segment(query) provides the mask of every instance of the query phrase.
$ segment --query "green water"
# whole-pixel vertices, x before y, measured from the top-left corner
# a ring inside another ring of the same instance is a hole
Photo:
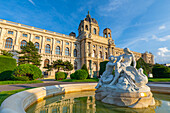
[[[156,102],[160,104],[159,106],[146,108],[144,109],[136,109],[120,107],[112,105],[105,104],[99,101],[96,101],[94,96],[96,92],[92,91],[87,91],[89,92],[83,92],[71,93],[63,95],[56,96],[54,97],[48,98],[33,105],[26,110],[27,113],[170,113],[170,95],[158,94],[154,94],[154,98],[156,99]]]

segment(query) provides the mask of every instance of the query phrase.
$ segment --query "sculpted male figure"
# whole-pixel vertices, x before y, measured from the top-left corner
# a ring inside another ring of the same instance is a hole
[[[103,73],[99,81],[97,86],[95,87],[98,88],[105,84],[109,84],[113,79],[114,78],[112,74],[113,70],[113,68],[115,65],[114,60],[115,62],[115,57],[114,56],[110,56],[109,59],[109,61],[106,65],[106,69]]]

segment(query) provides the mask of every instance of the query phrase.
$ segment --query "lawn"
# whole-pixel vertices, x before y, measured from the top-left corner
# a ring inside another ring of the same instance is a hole
[[[149,78],[148,81],[151,82],[170,82],[170,78]]]
[[[14,94],[28,89],[32,89],[30,88],[26,88],[24,89],[15,90],[9,91],[4,91],[0,92],[0,106],[1,104],[5,99]]]
[[[43,81],[39,80],[34,80],[30,81],[0,81],[0,85],[4,85],[15,84],[26,84],[39,83],[43,83]]]
[[[93,78],[91,79],[79,80],[73,79],[69,79],[59,80],[57,81],[66,82],[98,82],[99,80],[100,79]]]

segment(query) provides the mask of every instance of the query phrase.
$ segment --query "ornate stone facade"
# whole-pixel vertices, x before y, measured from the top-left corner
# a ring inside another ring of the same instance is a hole
[[[98,73],[100,66],[99,67],[100,62],[107,60],[110,55],[119,56],[117,55],[123,54],[123,49],[115,47],[115,44],[113,38],[112,40],[111,29],[107,28],[103,30],[103,36],[99,36],[99,28],[98,23],[93,17],[92,19],[88,12],[88,14],[85,19],[80,22],[78,30],[79,34],[76,38],[76,34],[72,32],[68,35],[58,33],[38,28],[21,24],[1,19],[0,20],[0,49],[10,51],[14,50],[21,51],[20,46],[24,46],[28,41],[32,41],[36,46],[39,50],[39,54],[40,53],[42,57],[42,61],[40,69],[44,72],[47,71],[42,67],[48,63],[50,63],[58,59],[62,59],[64,61],[68,60],[69,61],[74,65],[74,69],[71,73],[78,69],[80,69],[83,64],[86,64],[88,69],[90,70],[91,75],[98,75]],[[150,53],[144,53],[144,54],[136,52],[133,52],[137,60],[141,57],[148,63],[154,63],[154,56]],[[49,74],[48,78],[49,77],[54,77],[55,70]]]

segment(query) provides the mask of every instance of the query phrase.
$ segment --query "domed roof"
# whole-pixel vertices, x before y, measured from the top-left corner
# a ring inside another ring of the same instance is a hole
[[[92,22],[96,24],[98,24],[97,20],[95,18],[91,18],[91,14],[90,16],[89,12],[88,10],[88,14],[84,20],[87,21]]]

